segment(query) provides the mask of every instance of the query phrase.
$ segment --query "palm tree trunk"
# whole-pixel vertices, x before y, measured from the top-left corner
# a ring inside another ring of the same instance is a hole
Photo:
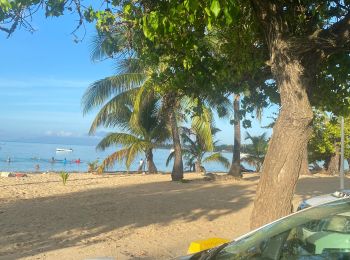
[[[173,181],[177,181],[183,179],[183,170],[182,151],[180,138],[179,129],[177,123],[176,115],[175,110],[177,106],[177,97],[176,93],[172,91],[168,91],[163,97],[164,108],[166,113],[168,114],[169,124],[170,125],[173,142],[174,154],[174,162],[171,177]]]
[[[234,97],[233,105],[234,111],[234,137],[233,156],[231,166],[229,171],[228,174],[238,178],[242,178],[241,168],[240,165],[240,160],[241,139],[240,118],[239,110],[240,108],[240,94],[235,94]]]
[[[174,107],[170,108],[170,123],[173,142],[174,148],[174,163],[171,175],[173,181],[177,181],[183,179],[183,169],[182,152],[181,145],[180,136],[175,113]]]
[[[148,169],[148,173],[152,174],[157,173],[157,169],[154,163],[153,158],[153,153],[152,149],[148,149],[146,152],[146,158]]]
[[[198,159],[195,163],[195,172],[198,173],[202,172],[201,165],[200,161]]]

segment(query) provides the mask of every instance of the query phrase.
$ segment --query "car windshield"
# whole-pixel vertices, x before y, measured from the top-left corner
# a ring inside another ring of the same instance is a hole
[[[349,259],[350,255],[350,200],[341,200],[305,210],[268,225],[250,234],[235,242],[230,243],[219,252],[215,259]]]

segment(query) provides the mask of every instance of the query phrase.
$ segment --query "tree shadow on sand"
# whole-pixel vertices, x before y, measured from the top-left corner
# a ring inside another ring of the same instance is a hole
[[[254,190],[248,190],[247,185],[224,185],[217,183],[208,185],[204,181],[183,184],[167,182],[148,183],[112,188],[100,188],[58,196],[53,196],[41,198],[26,199],[5,203],[0,206],[0,258],[5,257],[12,259],[29,256],[54,250],[82,244],[87,245],[98,242],[98,236],[103,237],[104,233],[118,229],[118,235],[123,236],[123,228],[133,228],[149,226],[153,224],[162,225],[170,225],[172,221],[179,220],[190,222],[203,217],[212,220],[239,210],[247,206],[253,200]]]

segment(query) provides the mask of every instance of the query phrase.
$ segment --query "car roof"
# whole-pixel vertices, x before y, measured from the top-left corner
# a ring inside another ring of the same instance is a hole
[[[342,191],[338,191],[331,193],[313,197],[306,200],[303,201],[310,206],[314,206],[329,202],[348,197],[350,197],[350,190],[344,190]]]

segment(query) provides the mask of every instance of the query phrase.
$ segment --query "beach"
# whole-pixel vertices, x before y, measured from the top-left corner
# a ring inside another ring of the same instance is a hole
[[[83,259],[91,257],[113,256],[117,259],[166,259],[185,254],[191,241],[212,237],[220,237],[233,239],[249,231],[249,220],[259,176],[258,174],[244,174],[244,180],[238,181],[233,179],[205,181],[200,174],[192,173],[184,175],[189,182],[171,182],[169,175],[162,174],[150,175],[135,174],[105,175],[81,174],[72,174],[64,187],[58,174],[31,174],[26,178],[0,178],[0,259]],[[297,205],[302,199],[336,190],[339,186],[339,178],[322,175],[300,177],[293,204]],[[347,177],[345,186],[349,187],[350,183]]]

